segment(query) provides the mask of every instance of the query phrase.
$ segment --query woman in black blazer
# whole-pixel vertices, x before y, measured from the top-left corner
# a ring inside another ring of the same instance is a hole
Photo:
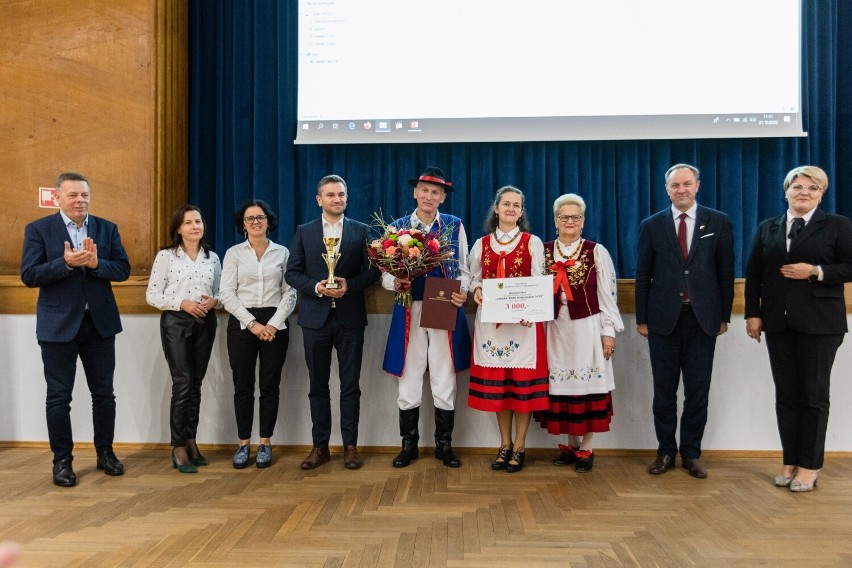
[[[754,238],[746,271],[745,308],[748,336],[760,342],[761,332],[766,332],[767,346],[776,393],[776,412],[783,453],[783,470],[775,479],[776,485],[798,492],[811,491],[816,485],[818,474],[823,465],[825,439],[829,410],[830,375],[835,355],[847,330],[844,283],[852,280],[852,224],[847,217],[825,213],[818,206],[828,186],[827,174],[817,166],[800,166],[790,171],[784,181],[784,193],[789,205],[786,214],[762,221]]]

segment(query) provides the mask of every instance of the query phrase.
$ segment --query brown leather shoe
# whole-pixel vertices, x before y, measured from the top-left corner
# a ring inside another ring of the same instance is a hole
[[[344,464],[347,469],[357,469],[362,468],[363,462],[359,455],[356,445],[350,445],[346,447],[344,455]]]
[[[707,471],[697,458],[682,458],[682,467],[688,470],[688,473],[692,476],[699,479],[703,479],[707,477]]]
[[[648,466],[648,473],[655,475],[662,474],[675,467],[675,457],[671,456],[658,454],[656,460]]]
[[[301,464],[301,469],[306,470],[313,469],[327,463],[330,459],[330,454],[328,448],[322,448],[314,447],[309,455],[305,458]]]

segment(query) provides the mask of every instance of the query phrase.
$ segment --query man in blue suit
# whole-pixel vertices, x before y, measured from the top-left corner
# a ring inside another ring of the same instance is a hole
[[[90,189],[87,179],[80,174],[69,172],[60,175],[55,185],[60,212],[26,225],[22,253],[21,280],[29,287],[39,287],[36,332],[41,351],[47,388],[46,409],[49,440],[53,455],[53,480],[56,485],[70,487],[76,484],[77,479],[72,467],[73,445],[70,410],[78,357],[82,361],[92,400],[94,443],[97,454],[97,467],[109,475],[123,475],[124,468],[113,452],[115,405],[113,382],[115,363],[115,335],[123,330],[110,282],[127,280],[130,273],[130,264],[115,224],[89,214]]]
[[[654,386],[653,408],[658,445],[657,458],[648,468],[650,474],[662,474],[674,467],[677,453],[681,453],[682,465],[695,478],[705,478],[708,472],[700,462],[701,444],[707,417],[707,408],[716,337],[726,332],[732,308],[734,275],[733,231],[729,218],[724,213],[697,205],[695,198],[700,185],[698,168],[687,164],[676,164],[665,173],[666,189],[673,205],[641,222],[638,244],[635,293],[637,331],[648,339]],[[684,402],[680,425],[680,446],[676,441],[677,419],[677,392],[682,372],[684,387]]]
[[[361,392],[359,384],[365,330],[367,318],[364,290],[379,279],[380,273],[368,260],[366,245],[369,234],[369,226],[344,216],[348,196],[346,183],[340,176],[330,175],[322,178],[318,184],[316,200],[322,211],[321,217],[297,228],[291,247],[285,277],[288,284],[302,292],[298,323],[302,329],[306,362],[310,379],[309,399],[311,408],[313,449],[301,464],[301,469],[313,469],[329,461],[330,456],[328,447],[332,423],[329,386],[332,349],[337,350],[340,391],[341,434],[344,447],[344,466],[349,469],[358,469],[363,465],[357,447]],[[341,254],[333,271],[338,288],[328,286],[329,270],[323,255],[327,253],[325,238],[339,238],[333,250]]]

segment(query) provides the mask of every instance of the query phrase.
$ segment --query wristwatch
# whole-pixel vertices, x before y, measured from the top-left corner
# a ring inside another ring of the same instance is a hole
[[[251,330],[257,323],[257,321],[255,320],[253,320],[246,325],[246,329]]]
[[[819,266],[817,265],[812,265],[812,267],[810,273],[808,277],[808,281],[813,283],[818,281],[819,273]]]

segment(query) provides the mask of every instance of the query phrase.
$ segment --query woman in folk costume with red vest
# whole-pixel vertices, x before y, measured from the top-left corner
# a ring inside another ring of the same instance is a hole
[[[524,468],[525,440],[533,411],[548,409],[547,367],[544,326],[522,320],[518,323],[498,324],[481,322],[481,306],[477,312],[474,334],[468,405],[472,408],[496,413],[501,440],[497,458],[492,464],[492,469],[516,472]],[[520,190],[511,186],[505,186],[497,191],[492,209],[485,221],[486,235],[475,242],[469,257],[474,300],[482,306],[482,280],[490,278],[541,276],[544,261],[542,241],[529,232],[529,225],[524,212],[524,196]],[[512,436],[513,421],[515,425],[514,442]]]
[[[548,410],[534,413],[536,420],[553,435],[568,434],[568,445],[559,445],[561,452],[552,462],[558,465],[574,465],[577,472],[587,472],[592,469],[594,457],[592,444],[594,433],[609,431],[613,411],[611,391],[615,388],[612,361],[616,343],[615,332],[623,331],[624,326],[617,306],[615,269],[610,255],[602,245],[581,238],[586,206],[584,200],[576,194],[565,194],[556,199],[553,208],[558,239],[545,244],[545,273],[554,273],[555,320],[547,323],[550,406]]]

